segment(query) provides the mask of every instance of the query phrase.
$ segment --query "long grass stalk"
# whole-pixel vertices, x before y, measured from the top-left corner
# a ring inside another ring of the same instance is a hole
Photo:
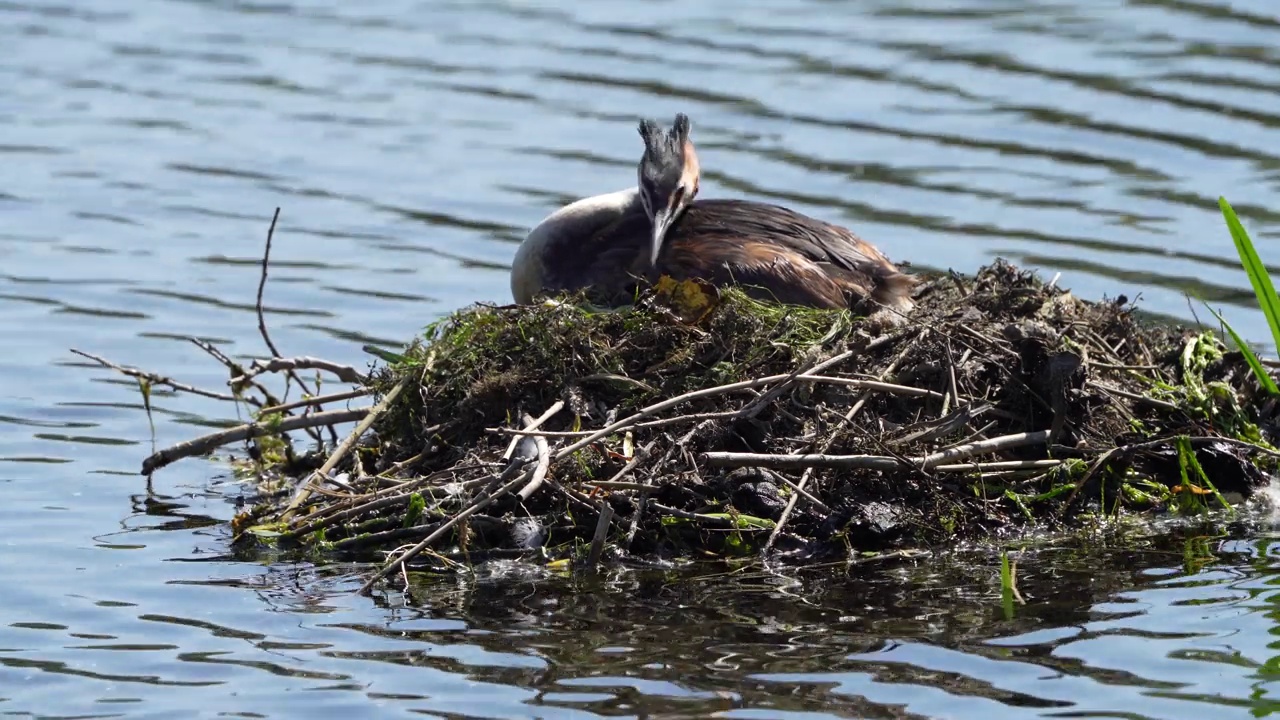
[[[1280,349],[1280,301],[1266,268],[1258,255],[1248,234],[1231,206],[1224,197],[1219,197],[1219,204],[1237,249],[1243,266],[1253,287],[1261,309],[1267,318],[1277,349]]]

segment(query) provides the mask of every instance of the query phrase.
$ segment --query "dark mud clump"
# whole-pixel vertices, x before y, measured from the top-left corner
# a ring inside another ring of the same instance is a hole
[[[1276,408],[1238,352],[1230,351],[1210,333],[1144,322],[1125,299],[1089,303],[1001,261],[970,277],[943,275],[921,284],[914,313],[899,322],[755,302],[740,293],[665,281],[626,309],[594,308],[578,297],[531,307],[473,307],[446,318],[365,383],[378,399],[395,390],[357,446],[324,479],[312,472],[328,454],[251,464],[254,472],[276,478],[275,490],[235,521],[238,543],[263,542],[381,558],[383,552],[423,542],[413,563],[436,565],[510,555],[595,562],[601,557],[698,557],[771,553],[805,561],[1076,526],[1101,514],[1195,513],[1250,497],[1272,470]],[[514,434],[540,418],[535,435]]]

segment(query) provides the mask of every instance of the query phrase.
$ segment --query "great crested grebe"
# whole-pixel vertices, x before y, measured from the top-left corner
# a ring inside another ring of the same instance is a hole
[[[529,304],[538,293],[589,289],[625,295],[639,278],[668,275],[675,279],[697,278],[719,285],[735,284],[759,299],[823,308],[848,308],[870,313],[882,306],[907,313],[916,279],[899,271],[880,251],[844,228],[771,204],[736,199],[696,199],[700,170],[687,115],[677,114],[669,132],[650,120],[641,120],[638,129],[646,147],[637,169],[638,182],[635,187],[582,199],[551,214],[531,231],[516,253],[511,276],[512,293],[517,303]]]

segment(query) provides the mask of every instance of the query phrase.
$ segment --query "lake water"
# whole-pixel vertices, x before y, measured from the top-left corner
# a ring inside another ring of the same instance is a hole
[[[68,352],[74,347],[216,388],[227,375],[185,339],[196,334],[241,357],[263,352],[253,312],[263,238],[274,207],[283,208],[266,298],[273,337],[283,351],[363,364],[362,341],[399,345],[432,319],[474,301],[508,301],[507,265],[522,234],[559,203],[634,183],[638,117],[690,113],[704,169],[704,195],[765,198],[850,226],[914,268],[971,270],[999,255],[1037,269],[1088,298],[1140,295],[1148,311],[1184,319],[1206,314],[1185,292],[1211,300],[1250,341],[1271,345],[1215,203],[1227,194],[1273,264],[1280,260],[1280,9],[1271,0],[962,0],[566,2],[239,0],[0,0],[0,563],[0,714],[19,717],[684,717],[781,718],[1261,717],[1280,707],[1280,574],[1269,521],[1077,548],[1052,546],[1022,558],[1018,576],[1028,604],[1002,608],[994,559],[984,554],[816,570],[798,581],[711,569],[684,576],[639,573],[593,584],[499,565],[474,578],[419,581],[412,604],[354,596],[356,569],[252,562],[227,555],[227,521],[241,492],[223,464],[190,459],[147,479],[137,474],[141,457],[233,412],[216,402],[157,393],[154,440],[135,385]]]

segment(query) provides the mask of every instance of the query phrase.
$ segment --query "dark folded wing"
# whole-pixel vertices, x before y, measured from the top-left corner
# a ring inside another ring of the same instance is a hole
[[[866,287],[845,287],[838,278],[825,271],[821,264],[789,248],[777,244],[760,242],[748,237],[737,237],[726,233],[712,236],[685,236],[678,233],[662,260],[662,271],[676,277],[696,277],[709,280],[718,285],[737,284],[753,296],[782,303],[831,308],[849,307],[849,291],[859,296],[869,293]]]
[[[777,205],[734,199],[708,199],[695,201],[679,222],[681,232],[701,235],[726,234],[779,244],[815,261],[826,262],[849,271],[868,272],[874,274],[893,273],[897,270],[880,251],[845,228],[813,218]]]

